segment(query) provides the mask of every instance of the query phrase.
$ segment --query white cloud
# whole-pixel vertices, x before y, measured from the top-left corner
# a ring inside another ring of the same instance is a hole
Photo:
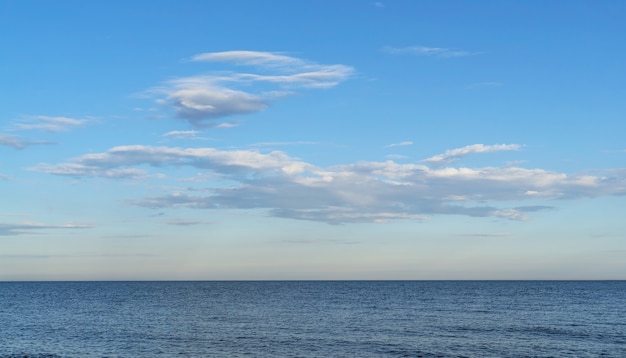
[[[326,66],[320,69],[291,74],[277,75],[238,74],[232,77],[233,80],[251,82],[265,82],[272,83],[283,86],[287,88],[301,87],[306,88],[329,88],[337,85],[351,74],[351,68],[341,65]],[[289,95],[289,92],[276,92],[279,94],[284,93]]]
[[[171,131],[166,133],[162,135],[163,137],[179,139],[204,139],[204,138],[197,136],[201,133],[200,131],[192,130],[180,131],[182,130],[178,130],[174,131]]]
[[[193,56],[191,60],[198,62],[230,62],[241,65],[272,66],[280,67],[291,66],[302,67],[306,65],[304,61],[300,59],[276,53],[269,52],[249,51],[231,51],[204,53]]]
[[[146,171],[140,169],[130,168],[119,168],[107,169],[96,166],[91,166],[78,163],[64,163],[57,165],[50,165],[42,164],[30,169],[32,170],[57,175],[79,177],[99,177],[115,179],[138,179],[148,177]]]
[[[196,83],[192,85],[189,81],[181,81],[179,80],[167,94],[168,101],[166,103],[175,109],[180,117],[190,120],[196,125],[199,125],[201,120],[208,119],[214,119],[231,115],[252,113],[261,111],[267,108],[269,104],[269,97],[261,96],[217,86],[209,83],[202,84]]]
[[[470,154],[500,151],[514,151],[518,150],[522,147],[517,144],[499,144],[493,145],[475,144],[459,148],[448,150],[443,154],[439,154],[424,160],[426,162],[434,164],[443,164],[458,160],[462,157]]]
[[[199,54],[193,57],[191,61],[212,62],[228,62],[233,64],[254,66],[272,73],[264,74],[243,73],[239,72],[214,77],[220,81],[263,81],[305,87],[331,87],[348,78],[353,72],[353,68],[340,64],[326,65],[318,64],[278,53],[251,51],[225,51]]]
[[[239,126],[239,123],[225,122],[214,125],[216,126],[214,127],[217,128],[231,128]]]
[[[283,153],[276,151],[267,154],[263,154],[255,151],[243,150],[224,151],[212,148],[194,148],[156,147],[139,145],[115,147],[104,153],[88,154],[69,162],[56,165],[41,164],[31,169],[31,170],[58,175],[81,177],[136,178],[146,176],[147,171],[136,168],[129,168],[133,166],[146,165],[156,167],[171,165],[181,166],[186,165],[203,169],[213,169],[224,173],[244,171],[279,171],[288,172],[293,171],[293,166],[300,164],[306,167],[306,164],[292,160]]]
[[[402,141],[404,142],[394,143],[390,144],[385,146],[385,148],[390,148],[404,146],[408,146],[413,145],[413,142],[411,141]]]
[[[274,101],[289,95],[297,88],[327,88],[335,86],[348,78],[354,72],[351,67],[339,64],[323,65],[276,53],[251,51],[227,51],[198,54],[191,59],[196,62],[224,62],[240,65],[254,66],[265,73],[234,72],[223,72],[207,75],[190,76],[168,81],[164,85],[149,92],[163,97],[156,102],[174,109],[179,117],[187,120],[197,127],[210,125],[205,122],[228,116],[248,114],[265,110]]]
[[[49,132],[56,132],[68,130],[69,128],[83,125],[88,120],[65,117],[35,116],[27,116],[12,125],[12,130],[41,130]],[[12,147],[16,149],[23,149],[35,145],[44,145],[55,144],[49,141],[33,140],[26,140],[14,135],[4,134],[0,133],[0,145]]]
[[[23,149],[33,145],[42,145],[53,144],[52,142],[42,141],[31,141],[22,139],[16,136],[10,135],[0,134],[0,145],[8,146],[17,149]]]
[[[66,117],[55,117],[38,115],[40,116],[31,116],[25,117],[19,122],[15,124],[15,127],[20,130],[41,130],[49,132],[56,132],[65,131],[73,127],[81,126],[89,121],[85,119],[78,119]]]
[[[504,203],[551,199],[571,199],[626,194],[626,170],[607,171],[604,176],[574,175],[546,170],[506,166],[473,168],[461,167],[434,168],[418,164],[400,164],[392,161],[378,162],[361,162],[324,168],[295,159],[280,151],[266,153],[250,150],[222,150],[211,148],[156,147],[136,145],[115,147],[103,153],[88,154],[57,165],[42,164],[30,170],[53,174],[77,177],[133,178],[152,175],[150,168],[178,167],[187,166],[203,170],[217,178],[227,179],[230,184],[226,187],[211,182],[212,176],[206,174],[206,187],[200,192],[183,188],[165,189],[154,196],[134,199],[131,204],[152,208],[185,207],[199,209],[267,209],[270,215],[295,219],[324,221],[330,223],[361,222],[379,222],[397,219],[423,220],[427,215],[459,215],[524,220],[528,219],[527,213],[551,208],[544,206],[507,207]],[[493,146],[487,149],[480,147],[463,150],[456,154],[504,149]],[[528,193],[543,193],[540,197]]]
[[[39,233],[43,230],[50,229],[82,229],[95,227],[93,225],[87,224],[68,223],[60,225],[52,225],[40,223],[32,222],[23,222],[21,223],[0,223],[0,236],[8,236],[21,235],[31,233]]]
[[[0,134],[0,145],[3,145],[12,147],[18,149],[22,149],[28,146],[30,144],[29,143],[19,139],[18,137],[7,135]]]
[[[472,55],[477,54],[469,51],[446,48],[431,47],[421,46],[409,46],[407,47],[384,47],[383,51],[390,54],[407,54],[419,56],[426,56],[446,58],[463,57]]]
[[[528,220],[528,216],[522,212],[512,209],[505,209],[503,210],[494,210],[488,213],[488,216],[498,217],[512,220],[523,221]]]

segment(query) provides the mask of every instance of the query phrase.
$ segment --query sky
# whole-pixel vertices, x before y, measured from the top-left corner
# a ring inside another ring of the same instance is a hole
[[[626,279],[626,1],[348,1],[68,1],[4,0],[0,8],[0,281],[29,280],[236,280],[383,279],[387,280],[490,279]]]

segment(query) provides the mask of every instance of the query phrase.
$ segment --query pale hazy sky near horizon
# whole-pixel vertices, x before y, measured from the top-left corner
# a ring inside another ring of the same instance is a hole
[[[65,1],[4,0],[0,4],[0,280],[419,279],[626,279],[626,1]]]

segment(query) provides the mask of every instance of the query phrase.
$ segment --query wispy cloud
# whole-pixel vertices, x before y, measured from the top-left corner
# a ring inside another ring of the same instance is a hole
[[[351,67],[339,64],[331,65],[322,65],[278,53],[251,51],[226,51],[197,54],[190,59],[194,62],[223,62],[241,66],[250,66],[264,72],[222,72],[214,74],[193,76],[175,79],[149,91],[150,93],[165,96],[156,101],[160,104],[174,109],[179,117],[187,120],[195,126],[208,126],[205,122],[229,116],[247,114],[265,110],[274,101],[291,94],[295,89],[332,87],[347,79],[354,71]]]
[[[18,149],[22,149],[32,144],[22,140],[15,136],[6,135],[0,134],[0,145],[9,146]]]
[[[418,56],[427,56],[445,58],[449,58],[462,57],[469,56],[477,54],[476,52],[447,48],[433,47],[419,46],[397,47],[390,47],[388,46],[383,48],[384,52],[395,55],[406,54]]]
[[[57,132],[69,130],[71,128],[80,126],[85,124],[89,121],[86,119],[80,119],[65,117],[44,116],[40,115],[38,116],[29,116],[25,117],[15,124],[16,129],[21,130],[41,130],[49,132]]]
[[[80,229],[91,228],[95,226],[88,224],[84,224],[68,223],[60,225],[52,225],[40,223],[30,222],[24,222],[22,223],[0,223],[0,236],[6,236],[21,235],[36,232],[40,232],[41,230],[52,229],[66,229],[70,230],[75,229]]]
[[[538,205],[534,205],[530,206],[522,206],[513,208],[517,211],[522,212],[532,212],[548,210],[554,210],[555,208],[554,206]]]
[[[178,219],[176,220],[171,220],[167,222],[168,225],[181,226],[189,226],[202,225],[206,225],[213,224],[212,222],[208,221],[196,221],[188,220]]]
[[[196,140],[207,139],[198,135],[203,132],[192,130],[187,130],[183,131],[181,130],[177,130],[175,131],[171,131],[163,134],[162,136],[168,138],[179,139],[192,140]]]
[[[235,51],[213,52],[199,54],[192,57],[190,61],[201,62],[205,61],[212,62],[231,62],[240,65],[268,66],[275,67],[302,67],[306,64],[303,60],[278,53],[240,50],[242,51]]]
[[[223,129],[236,127],[240,125],[238,122],[222,122],[217,124],[213,127],[217,128],[221,128]]]
[[[13,131],[18,131],[37,130],[49,132],[58,132],[67,130],[71,128],[85,124],[89,120],[83,119],[77,119],[66,117],[36,116],[25,116],[18,121],[12,124],[8,130]],[[24,139],[18,136],[0,133],[0,145],[12,147],[16,149],[22,149],[36,145],[49,145],[55,143],[48,141]]]
[[[147,172],[130,166],[148,165],[156,167],[167,165],[186,165],[199,168],[218,168],[223,172],[247,170],[269,171],[280,170],[285,172],[302,171],[307,164],[291,160],[286,154],[276,151],[267,154],[263,154],[256,151],[244,150],[225,151],[212,148],[193,148],[159,147],[134,145],[115,147],[104,153],[90,154],[77,158],[73,161],[56,165],[42,164],[30,169],[35,171],[46,172],[52,174],[79,177],[135,178],[142,178],[146,176]]]
[[[448,150],[445,153],[436,155],[426,159],[423,161],[433,164],[444,164],[452,162],[470,154],[500,151],[517,151],[522,147],[517,144],[499,144],[493,145],[475,144],[459,148]]]
[[[278,53],[251,51],[226,51],[200,54],[193,57],[191,61],[228,62],[238,65],[255,66],[270,73],[265,74],[247,73],[241,72],[228,74],[216,77],[221,82],[266,82],[291,87],[318,88],[326,88],[335,86],[349,77],[354,71],[352,67],[339,64],[329,65],[321,65],[298,58],[284,55]]]
[[[402,141],[404,142],[394,143],[390,144],[385,146],[385,148],[390,148],[404,146],[408,146],[413,145],[413,142],[411,141]]]
[[[44,141],[32,141],[23,139],[17,136],[2,134],[0,134],[0,145],[8,146],[17,149],[23,149],[35,145],[46,145],[53,144],[52,142]]]
[[[262,152],[251,150],[221,150],[213,148],[186,148],[141,146],[114,147],[105,152],[85,155],[61,164],[42,164],[30,170],[65,176],[119,178],[115,173],[126,173],[125,178],[136,178],[153,174],[149,172],[150,167],[155,168],[188,166],[204,170],[232,183],[228,187],[213,184],[207,176],[206,186],[201,191],[184,188],[160,190],[156,195],[131,200],[131,204],[151,208],[236,209],[266,209],[269,215],[286,218],[321,221],[334,224],[353,222],[382,222],[401,219],[410,220],[423,220],[430,215],[461,215],[477,217],[492,217],[513,220],[527,220],[528,213],[551,208],[533,204],[534,199],[572,199],[626,194],[626,171],[618,170],[597,175],[574,175],[541,169],[530,169],[512,166],[471,168],[463,167],[433,168],[418,164],[400,164],[392,161],[378,162],[360,162],[323,168],[291,157],[280,151]],[[476,152],[513,149],[506,147],[489,146],[450,151],[445,159]],[[529,201],[530,206],[506,207],[511,201]],[[541,195],[528,195],[529,191]]]

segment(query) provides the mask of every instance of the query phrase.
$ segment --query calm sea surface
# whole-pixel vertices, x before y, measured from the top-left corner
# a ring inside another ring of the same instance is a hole
[[[451,357],[626,357],[626,281],[572,282],[535,281],[271,281],[257,282],[0,282],[0,357],[55,358],[60,357]]]

